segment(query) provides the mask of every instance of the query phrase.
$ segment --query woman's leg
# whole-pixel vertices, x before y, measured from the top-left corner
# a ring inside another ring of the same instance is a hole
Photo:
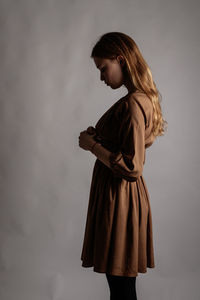
[[[136,289],[136,277],[117,276],[108,274],[106,272],[106,277],[109,285],[110,291],[110,300],[137,300]]]

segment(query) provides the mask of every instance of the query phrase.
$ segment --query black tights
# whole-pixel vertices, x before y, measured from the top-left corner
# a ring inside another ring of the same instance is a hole
[[[106,277],[109,285],[110,291],[110,300],[137,300],[136,289],[136,285],[135,287],[136,281],[136,277],[131,277],[121,276],[111,275],[106,273]]]

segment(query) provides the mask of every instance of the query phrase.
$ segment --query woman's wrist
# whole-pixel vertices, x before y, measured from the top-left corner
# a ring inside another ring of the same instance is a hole
[[[92,145],[90,149],[90,150],[93,154],[94,148],[96,145],[97,144],[101,144],[99,142],[95,141]]]
[[[110,163],[109,159],[111,152],[107,150],[107,149],[102,146],[102,144],[97,141],[92,145],[91,151],[99,160],[107,166],[110,167]]]

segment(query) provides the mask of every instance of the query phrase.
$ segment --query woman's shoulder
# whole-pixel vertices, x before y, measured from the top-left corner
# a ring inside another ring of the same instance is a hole
[[[124,100],[124,109],[123,107],[124,112],[128,113],[133,116],[136,116],[142,120],[143,118],[145,119],[145,123],[147,123],[147,120],[150,120],[153,112],[153,106],[151,101],[147,95],[143,92],[137,90],[137,91],[130,93],[128,93]]]
[[[127,104],[131,107],[136,107],[138,105],[143,109],[145,110],[152,109],[152,105],[151,101],[147,95],[144,92],[137,90],[134,92],[128,93],[126,97],[125,97]]]

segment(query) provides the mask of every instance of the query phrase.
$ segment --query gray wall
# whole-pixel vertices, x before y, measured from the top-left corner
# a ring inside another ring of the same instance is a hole
[[[66,300],[109,299],[109,290],[105,275],[93,272],[92,268],[86,269],[82,268],[80,259],[93,165],[96,158],[88,151],[83,151],[78,144],[78,134],[89,126],[93,126],[99,118],[110,106],[127,92],[124,88],[114,91],[100,81],[99,73],[90,57],[92,46],[103,33],[110,31],[121,31],[132,36],[141,50],[152,71],[154,79],[163,97],[162,106],[164,116],[169,123],[166,135],[157,139],[154,145],[147,150],[144,175],[149,191],[152,211],[155,246],[155,269],[148,269],[147,274],[139,274],[136,284],[138,299],[158,300],[198,300],[200,296],[199,287],[200,273],[199,210],[200,206],[199,197],[199,110],[200,93],[199,84],[199,49],[199,1],[157,0],[90,1],[38,0],[0,0],[0,145],[0,300]]]

